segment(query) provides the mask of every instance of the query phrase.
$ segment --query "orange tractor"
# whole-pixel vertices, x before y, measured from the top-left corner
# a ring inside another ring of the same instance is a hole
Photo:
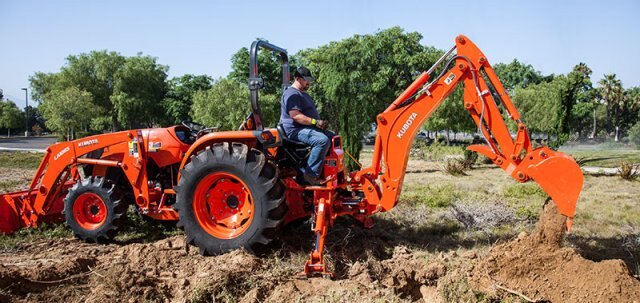
[[[311,217],[315,246],[304,268],[306,275],[330,275],[323,259],[324,244],[329,228],[338,216],[349,215],[366,227],[371,226],[370,215],[391,210],[398,202],[413,139],[423,123],[458,84],[464,83],[464,106],[478,126],[486,144],[468,146],[470,150],[483,154],[519,182],[534,180],[546,191],[571,224],[583,182],[582,171],[571,157],[546,147],[532,148],[526,127],[484,54],[467,37],[459,35],[454,44],[428,71],[422,73],[376,120],[377,130],[371,166],[350,172],[345,171],[341,136],[334,136],[324,163],[323,176],[327,182],[320,186],[308,186],[297,176],[309,153],[309,146],[286,138],[281,128],[264,128],[257,94],[265,83],[258,75],[257,53],[261,47],[279,54],[282,68],[282,86],[289,86],[289,66],[286,50],[262,41],[253,42],[250,51],[250,90],[252,110],[238,130],[221,132],[190,122],[167,128],[132,130],[83,138],[79,140],[55,144],[49,147],[28,190],[5,194],[0,199],[0,231],[7,234],[24,227],[35,227],[44,222],[65,221],[79,239],[96,242],[111,240],[125,223],[128,206],[133,204],[141,214],[154,219],[175,221],[185,232],[188,243],[196,245],[204,255],[217,254],[234,249],[270,243],[279,227],[294,220]],[[499,107],[518,125],[515,137],[510,134]],[[429,81],[438,66],[443,66],[442,71]]]

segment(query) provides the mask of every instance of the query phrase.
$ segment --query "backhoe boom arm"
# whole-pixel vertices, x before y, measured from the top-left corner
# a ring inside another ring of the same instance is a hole
[[[372,212],[387,211],[395,206],[400,195],[411,146],[414,138],[421,126],[454,89],[459,83],[464,83],[464,106],[474,120],[486,142],[486,145],[471,145],[468,149],[478,152],[488,157],[497,165],[519,182],[524,182],[533,179],[543,188],[558,205],[561,212],[569,218],[574,216],[576,204],[583,182],[583,176],[579,167],[571,157],[543,146],[533,150],[525,124],[520,120],[520,116],[486,57],[467,37],[461,35],[456,38],[456,46],[448,52],[427,72],[423,73],[382,113],[377,116],[377,130],[372,165],[353,174],[352,180],[362,187]],[[499,109],[500,104],[505,108],[506,113],[518,126],[513,139]],[[429,83],[430,73],[434,71],[438,64],[448,60],[439,76],[433,81]],[[456,54],[448,59],[455,49]]]

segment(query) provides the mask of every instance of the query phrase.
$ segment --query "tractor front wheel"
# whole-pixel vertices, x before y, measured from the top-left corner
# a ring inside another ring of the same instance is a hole
[[[67,225],[71,228],[75,236],[88,242],[101,242],[111,240],[116,236],[118,230],[124,227],[126,218],[127,206],[114,191],[114,185],[107,183],[103,177],[90,177],[75,183],[64,200],[64,212]]]
[[[194,244],[200,248],[200,253],[204,255],[214,255],[242,247],[251,250],[255,244],[266,244],[270,242],[286,213],[286,205],[284,201],[284,184],[279,180],[276,167],[266,160],[265,156],[259,151],[241,143],[217,143],[194,156],[181,172],[180,182],[177,188],[177,201],[173,208],[179,213],[178,226],[184,229],[189,244]]]

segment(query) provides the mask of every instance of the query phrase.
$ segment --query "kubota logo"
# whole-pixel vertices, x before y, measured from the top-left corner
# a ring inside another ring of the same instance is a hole
[[[417,113],[412,113],[411,115],[406,122],[405,122],[400,131],[398,131],[397,136],[400,140],[402,137],[413,123],[413,122],[417,116]]]
[[[66,147],[55,155],[54,157],[54,161],[56,160],[70,150],[70,147],[68,146]]]
[[[78,147],[83,147],[95,144],[98,144],[98,139],[92,139],[78,143]]]

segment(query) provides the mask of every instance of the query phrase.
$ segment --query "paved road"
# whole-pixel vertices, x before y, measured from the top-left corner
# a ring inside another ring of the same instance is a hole
[[[0,138],[0,150],[13,151],[37,151],[44,152],[47,147],[55,143],[57,139],[56,137],[27,137],[29,138],[21,137],[12,137],[10,138]]]

